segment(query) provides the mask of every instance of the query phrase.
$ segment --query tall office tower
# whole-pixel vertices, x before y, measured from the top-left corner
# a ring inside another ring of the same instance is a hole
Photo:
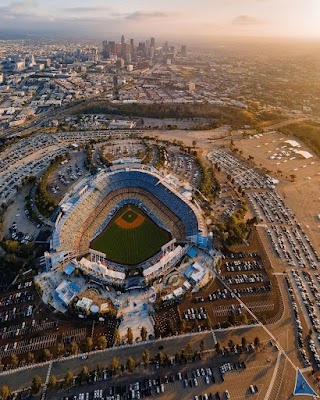
[[[140,54],[140,55],[145,56],[147,51],[146,44],[145,42],[139,42],[139,44],[137,50]]]
[[[146,46],[148,50],[150,47],[150,40],[146,40]]]
[[[121,37],[121,55],[124,56],[125,56],[125,48],[126,42],[125,37],[123,34]]]
[[[150,43],[150,47],[155,47],[155,38],[151,37]]]
[[[29,55],[28,59],[28,63],[32,65],[36,64],[35,63],[35,58],[33,54],[32,54],[30,55]]]
[[[120,58],[116,61],[116,66],[117,68],[122,69],[124,66],[124,59]]]
[[[153,59],[155,55],[155,48],[154,47],[150,47],[149,51],[149,55],[150,59]]]
[[[176,52],[175,51],[175,47],[174,46],[170,46],[169,48],[169,52],[172,53]]]
[[[103,41],[102,44],[102,57],[105,59],[109,58],[110,47],[109,46],[108,41]]]
[[[128,54],[132,54],[132,48],[131,44],[127,43],[125,43],[124,48],[125,55]]]
[[[127,53],[125,57],[125,60],[127,64],[130,64],[131,62],[131,54],[129,53]]]
[[[164,46],[163,47],[163,53],[166,54],[167,54],[169,50],[169,46],[168,42],[165,42]]]
[[[109,41],[109,50],[111,54],[116,54],[116,42],[114,41]]]
[[[115,52],[119,57],[122,56],[123,47],[121,43],[116,43],[115,46]]]
[[[181,55],[186,56],[187,54],[187,46],[186,45],[182,45],[181,48]]]
[[[132,56],[134,56],[135,52],[134,43],[134,39],[130,39],[131,51]]]

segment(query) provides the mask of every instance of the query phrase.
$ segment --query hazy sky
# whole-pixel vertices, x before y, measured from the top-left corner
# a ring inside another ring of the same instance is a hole
[[[105,33],[123,33],[165,36],[174,34],[185,35],[238,35],[313,37],[320,38],[320,0],[145,0],[89,0],[24,0],[18,1],[0,0],[0,33],[15,30],[25,30],[29,32],[54,32],[79,33],[87,37],[101,36]]]

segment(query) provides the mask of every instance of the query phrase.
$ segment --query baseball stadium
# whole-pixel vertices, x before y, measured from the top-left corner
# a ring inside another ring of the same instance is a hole
[[[165,179],[158,171],[150,167],[134,167],[116,168],[110,171],[101,171],[95,176],[88,179],[61,204],[61,213],[57,220],[51,240],[50,259],[51,267],[59,260],[64,262],[70,259],[90,259],[90,264],[86,261],[80,263],[85,273],[91,275],[96,279],[118,283],[124,280],[130,269],[139,270],[144,278],[157,277],[174,264],[185,254],[192,243],[204,248],[207,246],[207,229],[199,208],[188,200],[171,185]]]

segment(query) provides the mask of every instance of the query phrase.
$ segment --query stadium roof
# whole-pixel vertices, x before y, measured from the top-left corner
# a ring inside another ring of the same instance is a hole
[[[187,255],[192,258],[194,258],[197,254],[197,252],[195,248],[191,248],[188,252]]]
[[[189,267],[184,274],[187,279],[191,279],[192,280],[196,283],[199,283],[203,278],[205,275],[206,271],[205,267],[199,262],[197,261]]]
[[[80,261],[79,265],[83,267],[89,272],[90,272],[99,277],[106,278],[112,278],[116,279],[123,280],[125,279],[126,275],[125,273],[109,269],[107,267],[100,263],[98,263],[92,262],[83,257]]]
[[[72,282],[69,282],[65,280],[60,283],[60,284],[55,290],[56,293],[61,300],[65,305],[69,305],[72,300],[81,290],[79,286]]]
[[[67,275],[69,276],[72,275],[73,271],[74,273],[75,267],[72,263],[70,263],[65,267],[63,272]]]
[[[143,275],[146,276],[148,276],[162,268],[169,262],[175,258],[179,254],[182,249],[183,248],[179,245],[172,251],[164,255],[164,256],[159,262],[148,268],[143,271]]]

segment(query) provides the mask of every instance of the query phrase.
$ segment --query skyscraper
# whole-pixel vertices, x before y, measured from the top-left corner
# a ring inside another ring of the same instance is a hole
[[[105,59],[109,58],[110,47],[109,46],[108,41],[103,41],[102,44],[102,57]]]
[[[182,45],[181,48],[181,55],[186,56],[187,54],[187,49],[186,45]]]
[[[111,54],[116,54],[116,42],[114,41],[109,41],[109,50]]]
[[[155,38],[153,37],[151,37],[150,43],[150,47],[155,47]]]
[[[121,56],[125,56],[125,52],[126,52],[125,46],[126,42],[125,37],[123,34],[121,37]]]

